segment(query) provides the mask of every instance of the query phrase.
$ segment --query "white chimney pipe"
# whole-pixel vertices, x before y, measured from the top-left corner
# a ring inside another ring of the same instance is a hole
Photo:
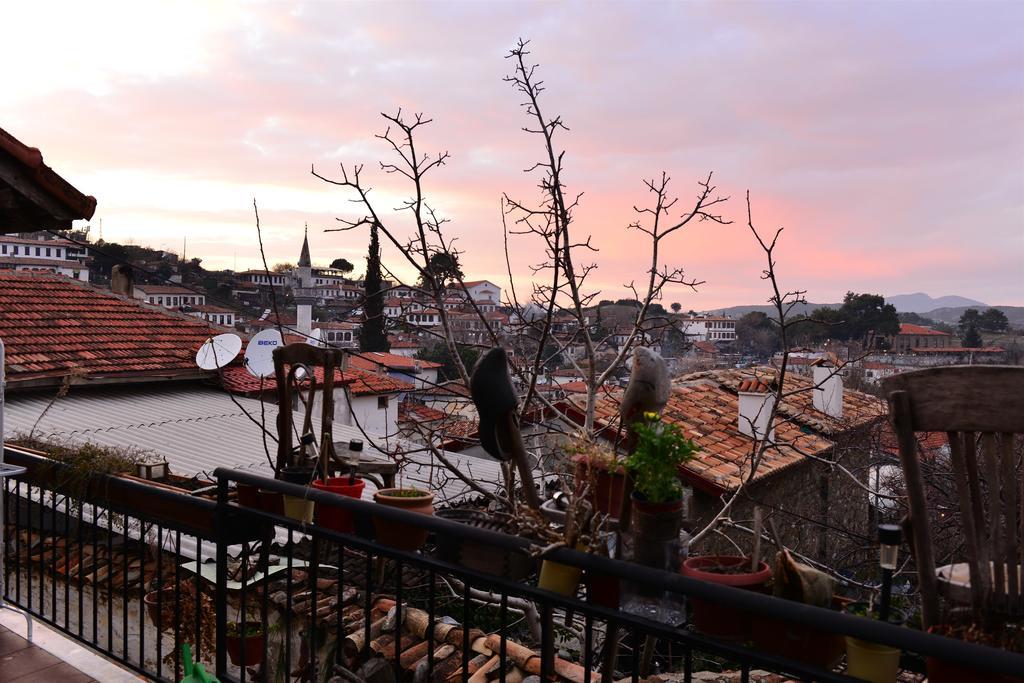
[[[838,373],[836,366],[828,363],[813,366],[813,379],[814,383],[813,396],[813,405],[815,409],[837,419],[843,417],[843,396],[844,390],[842,378]]]
[[[769,424],[773,402],[775,395],[766,385],[757,380],[743,380],[738,393],[739,402],[738,417],[738,428],[741,433],[756,440],[766,439],[771,442],[774,438],[774,426]]]
[[[312,305],[304,303],[297,303],[297,323],[296,327],[299,332],[307,337],[310,335],[312,328]]]

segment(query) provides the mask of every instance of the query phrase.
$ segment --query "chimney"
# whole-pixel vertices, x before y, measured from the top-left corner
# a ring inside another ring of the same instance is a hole
[[[813,393],[813,408],[834,418],[842,418],[843,410],[843,398],[844,390],[842,378],[838,373],[838,365],[829,359],[823,358],[812,363],[814,388]]]
[[[121,296],[133,297],[133,274],[131,266],[120,264],[116,264],[112,267],[111,274],[111,290],[113,294]]]
[[[297,323],[296,327],[299,332],[307,337],[310,335],[312,328],[312,305],[304,300],[298,300],[297,305]]]
[[[769,425],[769,420],[773,401],[775,394],[762,380],[756,379],[744,379],[740,385],[738,393],[739,400],[738,427],[741,433],[756,440],[766,439],[770,441],[774,439],[774,427]]]

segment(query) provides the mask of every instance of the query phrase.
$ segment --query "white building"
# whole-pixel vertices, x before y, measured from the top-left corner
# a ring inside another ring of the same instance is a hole
[[[133,297],[154,305],[161,306],[165,308],[179,308],[187,306],[195,307],[206,305],[206,296],[183,287],[158,285],[136,284],[133,288]]]
[[[217,325],[229,327],[234,327],[237,317],[235,311],[221,307],[205,305],[191,306],[185,312],[189,315],[209,322]]]
[[[704,314],[702,315],[681,317],[678,321],[679,326],[689,341],[731,342],[736,340],[736,320],[726,316],[716,316]]]
[[[47,240],[17,237],[10,235],[0,235],[0,269],[23,271],[51,272],[85,282],[89,281],[88,256],[80,257],[82,250],[69,241],[58,239]]]

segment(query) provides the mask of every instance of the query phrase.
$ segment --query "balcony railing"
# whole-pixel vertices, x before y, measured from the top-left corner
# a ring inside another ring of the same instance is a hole
[[[182,677],[181,646],[186,642],[222,681],[346,679],[384,668],[398,680],[519,680],[529,674],[545,680],[642,680],[651,672],[677,672],[686,680],[703,668],[737,670],[745,681],[753,669],[781,673],[803,680],[850,681],[842,672],[749,646],[705,637],[685,624],[630,614],[609,601],[615,587],[637,586],[671,605],[699,599],[786,627],[802,626],[817,634],[848,635],[902,649],[904,667],[922,671],[925,656],[945,658],[983,671],[1008,674],[1024,672],[1024,657],[882,623],[563,548],[552,550],[544,559],[579,569],[584,577],[578,595],[564,596],[538,588],[532,575],[521,581],[472,569],[433,550],[451,543],[478,557],[520,556],[534,549],[528,540],[290,484],[243,471],[217,470],[217,500],[202,499],[108,476],[85,480],[69,469],[15,449],[7,449],[7,460],[30,468],[24,476],[5,483],[7,562],[3,586],[5,598],[72,638],[150,678],[175,682]],[[347,534],[288,518],[276,512],[240,506],[230,498],[237,483],[303,499],[353,515],[354,531]],[[373,517],[428,531],[431,539],[423,550],[407,553],[373,539]]]

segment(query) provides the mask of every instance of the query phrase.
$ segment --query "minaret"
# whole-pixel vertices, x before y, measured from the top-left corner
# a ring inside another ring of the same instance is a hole
[[[312,306],[314,302],[314,298],[309,290],[312,286],[312,273],[310,253],[308,241],[308,223],[305,230],[304,239],[295,273],[297,290],[295,298],[297,306],[297,330],[301,333],[308,336],[312,328]]]

